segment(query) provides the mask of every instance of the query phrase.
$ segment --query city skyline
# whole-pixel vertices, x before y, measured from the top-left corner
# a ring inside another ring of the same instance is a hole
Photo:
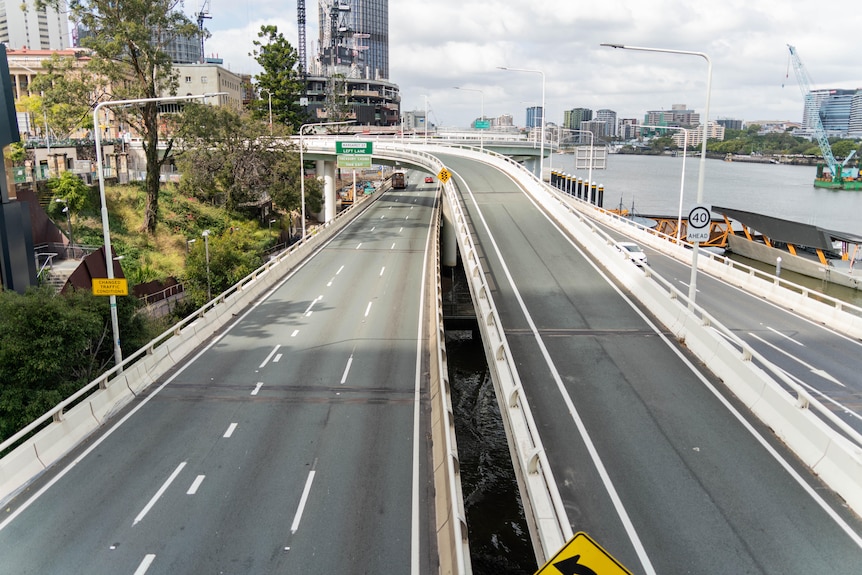
[[[646,111],[681,102],[701,111],[705,108],[707,72],[704,60],[688,56],[616,50],[599,46],[605,43],[705,52],[713,61],[710,120],[723,118],[801,122],[805,104],[789,63],[788,43],[794,45],[815,83],[814,88],[856,89],[862,86],[862,71],[849,61],[850,52],[833,39],[855,37],[853,18],[807,18],[810,7],[798,0],[751,3],[738,1],[694,6],[678,0],[647,0],[634,4],[612,0],[596,14],[564,0],[520,4],[504,0],[476,2],[437,0],[431,17],[419,19],[415,15],[428,13],[427,3],[404,0],[389,5],[390,80],[401,88],[403,110],[422,110],[427,96],[430,120],[438,125],[465,126],[480,115],[480,94],[452,89],[456,86],[482,90],[486,117],[512,114],[517,125],[526,125],[526,108],[541,105],[540,75],[497,70],[498,65],[538,70],[544,73],[546,120],[561,124],[564,110],[577,106],[614,109],[620,117],[641,117]],[[206,43],[206,52],[224,58],[225,66],[237,73],[257,73],[256,63],[248,54],[261,24],[275,24],[293,46],[297,41],[296,4],[254,0],[241,4],[212,0],[206,25],[213,35]],[[317,1],[306,0],[308,38],[317,36]],[[830,13],[852,12],[853,6],[848,0],[839,0],[830,7]],[[186,4],[186,13],[193,14],[201,6]],[[318,51],[315,43],[309,41],[309,57]]]

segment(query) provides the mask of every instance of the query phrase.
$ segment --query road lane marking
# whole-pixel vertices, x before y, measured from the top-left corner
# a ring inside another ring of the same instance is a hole
[[[185,466],[187,462],[181,462],[175,470],[163,484],[156,493],[133,521],[133,526],[139,523],[148,513],[176,478]]]
[[[319,301],[323,299],[323,295],[319,295],[318,297],[313,300],[312,301],[306,309],[303,315],[307,317],[311,315],[313,306]]]
[[[291,337],[295,337],[299,334],[299,330],[297,329],[292,332]]]
[[[300,522],[314,478],[316,472],[313,468],[309,473],[298,507],[291,526],[291,533],[294,534],[298,529]]]
[[[382,277],[383,275],[385,270],[385,266],[382,266],[379,275],[379,277]]]
[[[274,348],[270,353],[260,365],[258,369],[262,369],[270,360],[273,357],[280,347],[280,343],[274,347]]]
[[[250,395],[254,396],[258,395],[258,394],[260,390],[263,385],[263,382],[257,382],[255,388],[251,391]]]
[[[355,249],[357,250],[361,247],[362,243],[363,242],[359,242],[356,247]]]
[[[343,384],[346,382],[350,368],[352,364],[353,359],[353,355],[351,354],[346,364],[340,383]]]
[[[393,242],[390,249],[395,249],[396,245],[395,242]]]
[[[398,233],[401,234],[399,233],[403,232],[403,229],[405,228],[401,227],[400,226]]]
[[[368,317],[370,312],[371,307],[373,302],[369,302],[366,309],[364,316],[364,317]]]
[[[333,283],[335,278],[334,277],[328,281],[326,285],[327,287],[331,287]]]
[[[147,571],[154,560],[156,556],[155,554],[147,554],[137,568],[134,573],[134,575],[144,575]]]
[[[234,432],[237,427],[238,423],[231,423],[223,435],[223,438],[230,438]]]
[[[205,475],[198,475],[193,482],[186,493],[189,495],[195,495],[198,490],[200,486],[205,478]]]
[[[818,368],[796,357],[792,354],[758,336],[752,332],[748,332],[748,335],[759,341],[798,363],[813,373],[833,383],[842,387],[846,387],[846,386],[824,370]]]
[[[773,328],[768,326],[765,327],[769,330],[778,335],[794,343],[799,346],[806,347],[802,342],[800,342],[793,338]]]
[[[273,359],[273,363],[275,363],[279,362],[283,355],[284,354],[278,353]]]

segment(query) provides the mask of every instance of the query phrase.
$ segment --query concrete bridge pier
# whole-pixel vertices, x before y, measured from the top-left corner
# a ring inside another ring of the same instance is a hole
[[[331,161],[316,160],[316,171],[319,177],[323,179],[324,188],[323,192],[324,200],[324,209],[322,210],[323,222],[329,222],[336,216],[336,163]]]

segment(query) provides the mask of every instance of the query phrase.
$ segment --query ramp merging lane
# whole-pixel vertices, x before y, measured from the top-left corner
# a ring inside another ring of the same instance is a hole
[[[789,573],[822,572],[856,575],[862,562],[862,524],[779,444],[766,429],[749,419],[705,368],[698,365],[602,273],[601,267],[533,204],[512,180],[494,168],[452,155],[440,156],[455,179],[478,244],[499,313],[574,532],[585,531],[634,573],[682,574],[701,573]]]
[[[437,572],[429,434],[427,320],[423,302],[425,263],[436,191],[431,185],[389,192],[163,384],[131,406],[126,417],[91,441],[8,505],[0,524],[0,573],[174,574],[223,573],[394,573],[429,574]]]

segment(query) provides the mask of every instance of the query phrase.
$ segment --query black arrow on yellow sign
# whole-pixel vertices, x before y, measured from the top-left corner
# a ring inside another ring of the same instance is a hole
[[[582,556],[578,555],[574,556],[555,563],[552,565],[563,575],[598,575],[595,571],[584,565],[578,562]]]

